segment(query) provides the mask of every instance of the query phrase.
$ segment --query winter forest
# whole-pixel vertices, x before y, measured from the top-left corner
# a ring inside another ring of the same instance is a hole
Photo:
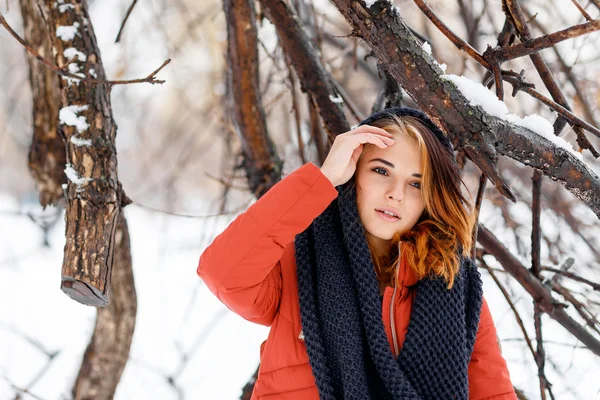
[[[308,161],[321,166],[335,138],[378,109],[405,104],[423,110],[453,142],[463,177],[478,211],[475,257],[515,390],[521,399],[600,399],[600,34],[600,0],[202,0],[5,0],[0,2],[0,400],[101,399],[249,399],[258,367],[260,346],[269,329],[246,321],[222,305],[195,274],[199,256],[219,232],[284,177]]]

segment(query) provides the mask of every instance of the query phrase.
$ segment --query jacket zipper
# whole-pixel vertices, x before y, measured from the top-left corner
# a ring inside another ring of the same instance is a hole
[[[397,268],[394,290],[391,301],[390,306],[390,316],[391,328],[394,350],[394,357],[397,357],[399,354],[398,346],[396,336],[394,317],[394,301],[398,284],[398,277],[400,266],[400,260],[399,260]]]

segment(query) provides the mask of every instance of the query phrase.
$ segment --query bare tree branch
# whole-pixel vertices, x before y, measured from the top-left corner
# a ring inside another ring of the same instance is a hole
[[[228,50],[227,54],[228,62],[228,87],[233,96],[228,107],[234,115],[234,121],[241,135],[242,149],[244,156],[242,163],[252,192],[258,199],[281,179],[282,163],[278,156],[274,145],[268,134],[267,124],[260,91],[258,67],[258,45],[255,10],[253,2],[249,0],[238,2],[234,5],[232,0],[224,0],[223,5],[227,22],[228,42]]]
[[[307,92],[321,116],[332,141],[334,135],[348,131],[349,127],[340,104],[342,100],[338,95],[332,82],[332,78],[322,65],[310,40],[302,29],[289,6],[283,0],[260,0],[263,10],[276,29],[282,46],[292,62],[297,74],[303,90]]]
[[[59,76],[30,56],[28,58],[30,84],[31,84],[33,107],[33,135],[28,160],[29,170],[36,183],[40,204],[44,207],[53,204],[57,205],[64,195],[62,185],[68,181],[63,169],[66,163],[65,144],[57,128],[57,124],[60,105]],[[21,14],[23,18],[25,37],[28,42],[45,54],[52,54],[52,46],[42,12],[44,8],[38,7],[36,0],[20,0]]]
[[[111,297],[108,307],[97,309],[96,321],[93,335],[84,354],[82,364],[72,389],[73,399],[90,400],[112,400],[128,359],[135,326],[137,309],[137,298],[133,275],[129,232],[125,217],[122,212],[119,216],[118,226],[115,235],[115,258],[112,272]]]
[[[137,0],[133,0],[131,5],[130,6],[127,11],[124,19],[121,24],[119,31],[115,40],[115,44],[119,42],[126,23],[133,9],[137,3]]]
[[[414,99],[422,110],[430,116],[452,139],[457,147],[463,147],[468,155],[487,176],[501,193],[513,201],[514,197],[507,185],[496,170],[498,154],[506,155],[520,162],[540,170],[547,176],[563,185],[587,205],[596,215],[600,217],[600,179],[595,172],[569,152],[558,147],[530,130],[491,116],[479,107],[470,106],[468,101],[453,84],[441,77],[443,73],[435,61],[422,47],[404,25],[398,12],[387,3],[377,2],[367,10],[359,1],[347,3],[340,0],[332,0],[351,25],[356,34],[361,35],[390,73]],[[531,159],[536,154],[543,155],[540,159]]]
[[[600,356],[600,342],[583,326],[570,317],[564,310],[552,297],[551,292],[536,278],[531,273],[490,231],[480,224],[479,229],[478,241],[482,244],[486,251],[493,255],[506,271],[510,273],[519,283],[532,297],[545,313],[560,324],[575,337],[579,340],[591,351],[598,356]]]
[[[97,79],[89,78],[86,76],[77,75],[67,71],[66,68],[74,60],[71,60],[62,67],[57,66],[46,58],[41,56],[35,49],[19,36],[9,25],[1,13],[0,14],[0,24],[36,59],[59,75],[64,77],[92,84],[101,84],[116,85],[140,83],[162,84],[166,81],[162,80],[157,80],[154,76],[170,63],[170,59],[166,60],[162,65],[145,78],[128,80],[115,80]]]

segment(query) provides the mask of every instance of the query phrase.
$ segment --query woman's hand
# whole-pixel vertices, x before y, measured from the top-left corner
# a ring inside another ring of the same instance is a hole
[[[362,125],[343,134],[337,135],[329,152],[320,170],[332,183],[335,186],[341,185],[347,182],[352,176],[356,170],[357,162],[363,150],[365,143],[371,143],[383,148],[393,145],[395,141],[390,133],[380,128],[368,125]]]

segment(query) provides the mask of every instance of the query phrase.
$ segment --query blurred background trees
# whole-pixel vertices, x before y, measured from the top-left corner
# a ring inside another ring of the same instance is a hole
[[[280,0],[195,2],[186,0],[120,1],[8,1],[3,5],[0,38],[0,290],[3,307],[0,313],[0,393],[8,398],[248,398],[258,362],[258,346],[267,332],[234,316],[208,293],[194,273],[197,259],[204,247],[240,212],[283,177],[307,161],[321,165],[334,138],[376,110],[393,105],[420,107],[434,119],[454,141],[465,181],[481,208],[476,256],[514,386],[524,398],[594,399],[599,395],[600,349],[600,296],[598,139],[600,2],[459,0],[455,1],[332,1]],[[488,95],[503,99],[509,111],[523,118],[535,113],[548,120],[527,123],[498,113]],[[461,75],[489,87],[487,100],[479,89],[466,89],[446,74]],[[550,126],[551,140],[522,126],[539,131]],[[103,307],[86,307],[59,292],[63,291],[79,302]]]

